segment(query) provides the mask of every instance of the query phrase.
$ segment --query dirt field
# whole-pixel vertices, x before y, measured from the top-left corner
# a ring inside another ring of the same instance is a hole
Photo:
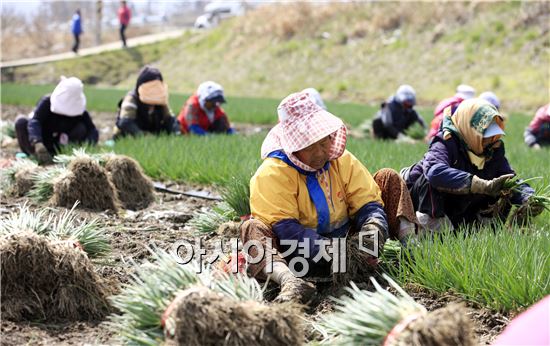
[[[132,271],[131,259],[138,262],[148,258],[147,246],[154,244],[164,249],[169,249],[176,240],[194,238],[193,231],[184,225],[196,211],[213,203],[202,199],[157,193],[157,201],[147,209],[137,212],[128,212],[118,215],[104,213],[78,212],[85,218],[99,217],[104,227],[104,232],[110,236],[113,252],[107,259],[96,265],[97,270],[113,289],[118,290],[121,283],[127,282],[128,276]],[[2,345],[18,345],[28,343],[45,345],[50,344],[74,345],[79,344],[112,344],[118,342],[104,321],[86,322],[77,322],[72,324],[54,325],[30,323],[17,323],[1,321]],[[477,333],[482,344],[490,342],[501,331],[508,321],[507,317],[469,303],[471,317],[475,322]],[[409,293],[430,310],[437,309],[452,301],[462,300],[452,295],[438,296],[425,291],[409,288]],[[319,285],[319,293],[309,311],[310,317],[316,318],[321,314],[332,310],[332,303],[328,297],[342,293]],[[3,217],[25,199],[2,199],[0,212]],[[174,188],[181,189],[197,188],[197,186],[175,185]],[[212,242],[217,236],[207,238],[207,243]]]
[[[211,206],[215,202],[197,198],[161,193],[156,193],[156,202],[146,209],[137,212],[125,211],[118,213],[95,213],[79,210],[80,216],[86,219],[99,218],[105,232],[110,238],[113,251],[108,257],[96,263],[96,270],[115,292],[120,289],[120,285],[126,282],[133,270],[132,261],[141,262],[149,256],[148,246],[152,244],[167,250],[178,240],[191,240],[195,238],[194,232],[186,223],[199,208]],[[44,345],[116,344],[120,343],[104,321],[80,322],[53,325],[45,323],[17,323],[1,320],[1,345],[19,345],[23,344]],[[508,321],[508,317],[468,303],[470,310],[470,317],[475,321],[476,331],[481,343],[487,344],[501,331]],[[340,295],[342,291],[319,285],[318,295],[308,310],[309,317],[316,319],[322,314],[332,310],[333,305],[329,295]],[[430,310],[436,309],[452,301],[462,300],[451,294],[440,296],[419,289],[408,287],[410,294]],[[110,135],[109,129],[114,121],[114,115],[106,113],[94,114],[94,120],[101,134],[101,140],[109,139]],[[1,198],[0,205],[0,217],[4,217],[9,213],[16,210],[18,205],[29,199],[25,198]],[[18,113],[28,113],[29,109],[25,107],[8,107],[2,106],[2,119],[14,119]],[[215,192],[209,187],[164,182],[171,187],[178,190],[198,189]],[[12,144],[7,148],[3,148],[1,156],[8,159],[18,148]],[[204,236],[207,245],[218,239],[218,235]],[[32,209],[44,208],[43,206],[31,204]],[[267,296],[273,296],[277,292],[271,290]],[[253,128],[245,125],[244,130]],[[366,288],[366,284],[361,285]]]

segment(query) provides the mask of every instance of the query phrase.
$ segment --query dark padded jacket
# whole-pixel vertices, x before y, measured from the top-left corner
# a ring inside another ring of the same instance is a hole
[[[54,153],[57,148],[59,140],[59,135],[62,133],[70,134],[75,127],[83,124],[86,129],[84,136],[81,138],[69,138],[78,142],[88,141],[93,144],[98,142],[99,134],[87,110],[82,115],[76,116],[67,116],[55,113],[50,110],[51,104],[50,95],[45,95],[39,101],[32,117],[29,121],[27,126],[30,143],[42,142],[50,153]]]
[[[484,168],[480,170],[470,162],[466,149],[454,134],[447,140],[443,139],[443,133],[440,131],[433,139],[427,152],[421,161],[412,166],[406,178],[407,185],[411,187],[420,176],[424,174],[430,185],[437,189],[448,191],[468,188],[471,184],[472,175],[476,175],[480,178],[489,180],[505,174],[515,174],[508,161],[505,156],[505,152],[504,143],[499,147],[495,149],[491,158],[485,163]],[[512,203],[516,204],[520,204],[529,196],[535,192],[527,183],[520,186],[520,193],[513,194]]]
[[[416,122],[420,123],[421,126],[425,128],[425,124],[423,119],[419,115],[413,108],[406,108],[393,97],[391,97],[388,101],[381,104],[381,108],[374,119],[381,119],[384,126],[385,130],[391,138],[396,139],[399,133],[404,133],[406,129]]]

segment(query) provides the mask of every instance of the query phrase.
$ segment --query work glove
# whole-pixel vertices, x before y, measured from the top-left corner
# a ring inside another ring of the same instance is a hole
[[[514,176],[514,174],[508,174],[489,180],[482,179],[474,175],[472,178],[470,189],[471,193],[489,195],[489,196],[498,197],[506,182],[506,181]]]
[[[383,233],[381,227],[374,223],[370,222],[371,223],[365,223],[361,228],[360,232],[368,232],[368,236],[363,236],[361,240],[362,240],[363,244],[362,245],[367,248],[374,250],[374,246],[375,242],[374,237],[378,237],[378,254],[380,255],[384,246],[386,238]]]
[[[48,164],[53,162],[52,156],[50,154],[48,150],[44,145],[42,142],[39,142],[35,143],[34,148],[36,158],[40,164]]]

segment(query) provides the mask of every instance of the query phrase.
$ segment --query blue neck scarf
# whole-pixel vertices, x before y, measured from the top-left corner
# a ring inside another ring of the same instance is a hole
[[[316,209],[318,218],[317,233],[322,234],[330,233],[330,218],[329,209],[325,194],[316,177],[317,172],[308,172],[296,166],[282,150],[277,150],[270,153],[267,157],[276,158],[281,160],[298,171],[301,174],[306,176],[306,184],[310,198]],[[330,165],[330,164],[328,161],[322,169],[327,171]]]

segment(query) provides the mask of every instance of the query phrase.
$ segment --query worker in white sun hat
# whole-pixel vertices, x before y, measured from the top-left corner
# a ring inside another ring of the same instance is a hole
[[[50,95],[43,96],[39,101],[31,117],[20,116],[16,120],[15,126],[17,138],[21,149],[25,154],[34,156],[41,163],[48,163],[52,161],[52,156],[63,146],[71,143],[78,144],[85,142],[95,145],[98,141],[99,134],[89,114],[86,110],[86,98],[83,92],[83,84],[78,78],[61,76],[61,80]]]
[[[457,86],[455,95],[454,95],[439,102],[434,111],[434,117],[430,124],[430,129],[425,139],[427,143],[436,135],[440,128],[442,121],[443,117],[443,113],[446,108],[451,107],[451,115],[455,111],[459,104],[465,100],[475,97],[475,89],[467,84],[462,84]]]
[[[397,90],[395,94],[386,101],[381,104],[381,108],[376,115],[372,123],[372,129],[374,137],[378,139],[396,139],[405,142],[413,142],[413,140],[405,134],[406,130],[415,123],[419,123],[425,129],[424,121],[414,108],[416,104],[416,91],[409,85],[401,85]]]
[[[479,98],[483,99],[487,101],[497,108],[497,110],[500,110],[501,103],[499,98],[496,95],[496,94],[491,91],[485,91],[479,95]]]

